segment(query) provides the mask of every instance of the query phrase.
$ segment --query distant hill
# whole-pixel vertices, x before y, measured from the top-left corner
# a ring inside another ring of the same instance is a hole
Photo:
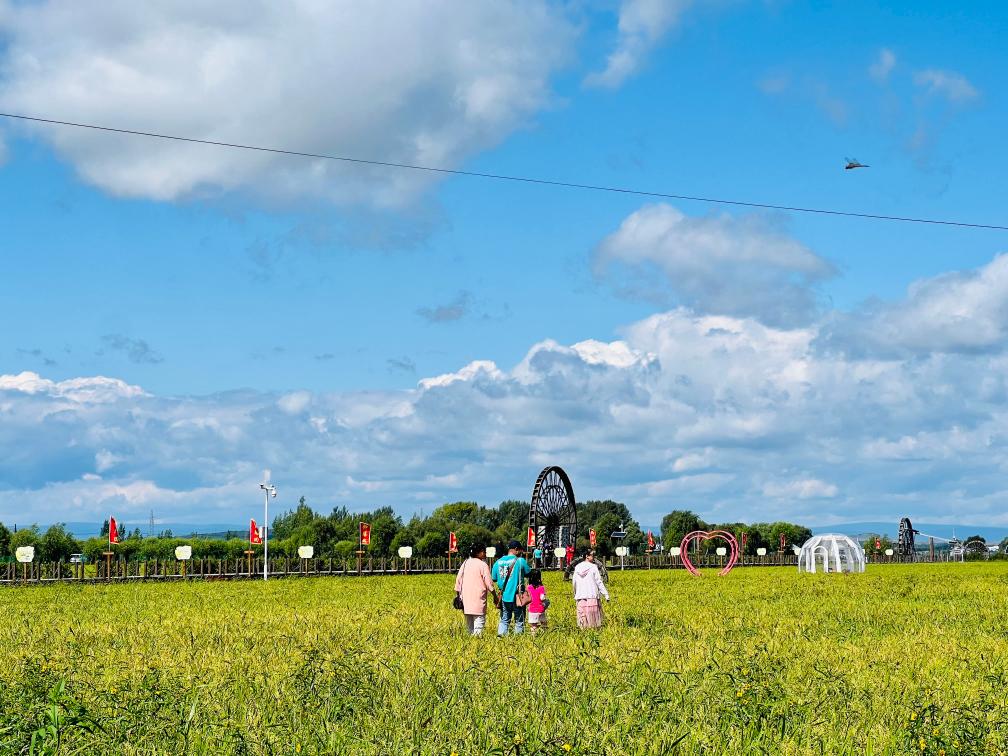
[[[166,522],[164,523],[155,523],[153,535],[158,535],[161,531],[170,530],[175,537],[186,537],[196,533],[201,537],[210,538],[224,538],[228,531],[239,536],[247,535],[248,525],[243,525],[212,523],[180,523]],[[77,539],[84,539],[99,536],[102,526],[102,522],[67,522],[65,524],[69,532]],[[144,538],[150,535],[150,522],[117,521],[118,525],[124,534],[130,532],[139,527]],[[44,530],[52,523],[40,524],[40,528]]]
[[[1003,527],[961,524],[940,524],[912,521],[914,529],[921,531],[916,537],[917,542],[926,541],[928,535],[946,539],[956,537],[960,539],[979,534],[989,543],[998,543],[1008,536],[1008,527]],[[898,534],[899,522],[888,521],[884,522],[856,522],[816,527],[812,528],[814,534],[837,533],[853,536],[871,534],[886,535],[895,540]]]

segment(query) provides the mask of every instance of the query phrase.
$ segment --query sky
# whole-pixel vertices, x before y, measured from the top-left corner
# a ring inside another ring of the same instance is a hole
[[[572,477],[577,497],[623,500],[645,525],[683,507],[713,521],[790,519],[814,525],[892,518],[1007,526],[1008,231],[818,215],[438,174],[169,141],[0,118],[0,520],[10,523],[101,520],[238,523],[258,511],[262,469],[271,469],[281,510],[303,496],[318,510],[392,507],[406,518],[448,501],[527,499],[540,468],[559,463]],[[0,0],[0,112],[312,153],[780,205],[1008,226],[1003,199],[1008,66],[999,37],[1008,12],[1000,3],[825,3],[668,0],[333,3],[152,3]],[[844,171],[845,158],[857,158],[869,168]]]

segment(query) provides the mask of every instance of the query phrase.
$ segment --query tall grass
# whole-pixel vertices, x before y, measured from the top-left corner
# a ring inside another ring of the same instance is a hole
[[[55,586],[0,591],[0,753],[121,754],[478,754],[859,753],[992,754],[1008,750],[1008,567],[1001,564],[874,566],[859,576],[801,576],[792,569],[747,569],[696,580],[680,571],[613,572],[606,627],[598,633],[577,632],[568,587],[554,573],[546,576],[553,600],[549,633],[495,639],[496,614],[491,608],[486,637],[469,639],[450,604],[452,579],[447,576],[311,579],[256,582]]]

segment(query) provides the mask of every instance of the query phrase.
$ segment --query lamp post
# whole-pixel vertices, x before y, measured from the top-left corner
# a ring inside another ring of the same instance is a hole
[[[277,494],[276,487],[270,483],[270,472],[268,469],[264,471],[264,482],[260,484],[260,488],[264,491],[264,517],[262,529],[263,534],[264,556],[264,563],[263,574],[264,582],[268,577],[268,503],[271,496],[275,498]]]

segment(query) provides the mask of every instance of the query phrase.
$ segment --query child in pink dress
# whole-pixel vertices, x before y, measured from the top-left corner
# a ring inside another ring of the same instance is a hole
[[[549,601],[546,597],[546,589],[542,582],[540,570],[534,569],[529,573],[527,589],[531,599],[528,608],[528,617],[531,633],[535,634],[539,629],[546,629],[548,623],[546,613]]]

